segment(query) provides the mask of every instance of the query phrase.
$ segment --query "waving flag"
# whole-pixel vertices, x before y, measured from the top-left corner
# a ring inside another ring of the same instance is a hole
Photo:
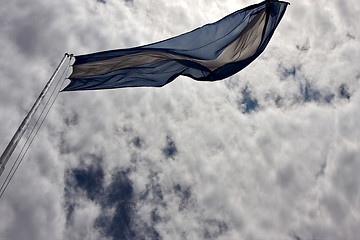
[[[203,26],[192,31],[170,39],[139,47],[101,52],[85,55],[75,56],[75,62],[73,66],[73,72],[69,78],[71,82],[63,91],[104,89],[148,86],[155,87],[160,87],[170,82],[180,75],[187,76],[199,81],[214,81],[226,78],[245,68],[263,52],[280,21],[289,3],[275,0],[268,0],[235,12],[214,23]]]

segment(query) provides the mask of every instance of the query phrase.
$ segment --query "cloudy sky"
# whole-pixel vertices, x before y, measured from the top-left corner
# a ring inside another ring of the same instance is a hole
[[[305,0],[292,2],[266,50],[256,61],[239,73],[225,80],[212,83],[197,82],[183,76],[162,88],[140,88],[60,93],[43,126],[16,174],[0,201],[0,239],[56,239],[248,239],[289,240],[356,239],[360,234],[360,129],[358,124],[360,117],[360,2],[356,0]],[[102,0],[63,1],[33,0],[2,1],[0,12],[0,137],[0,149],[3,150],[65,53],[81,54],[112,49],[133,47],[172,37],[221,18],[236,10],[258,2],[253,0]]]

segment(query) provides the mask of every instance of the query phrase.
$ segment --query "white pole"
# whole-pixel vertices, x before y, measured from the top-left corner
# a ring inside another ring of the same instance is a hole
[[[59,71],[61,66],[64,62],[66,58],[71,57],[68,53],[65,53],[65,54],[63,58],[57,67],[55,71],[47,83],[34,104],[22,122],[7,146],[0,158],[0,177],[3,172],[5,168],[5,166],[8,161],[10,157],[27,128],[34,113],[35,113],[39,106],[42,99],[44,98],[56,76]]]

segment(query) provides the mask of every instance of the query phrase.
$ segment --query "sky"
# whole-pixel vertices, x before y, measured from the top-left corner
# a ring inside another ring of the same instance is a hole
[[[3,196],[0,200],[0,239],[68,239],[72,240],[89,239],[244,239],[287,240],[356,239],[360,234],[360,129],[358,125],[360,114],[360,2],[356,0],[292,1],[266,50],[244,70],[222,81],[214,82],[198,82],[182,76],[162,88],[134,88],[60,93],[44,124]],[[180,0],[85,0],[79,1],[13,0],[2,2],[0,10],[0,110],[0,150],[5,147],[55,69],[65,52],[77,55],[106,50],[133,47],[158,41],[178,35],[219,19],[239,9],[259,2],[252,0]]]

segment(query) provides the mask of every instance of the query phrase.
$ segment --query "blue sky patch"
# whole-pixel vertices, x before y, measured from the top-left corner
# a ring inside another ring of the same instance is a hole
[[[249,113],[257,109],[259,105],[257,99],[252,97],[251,94],[250,88],[247,85],[242,91],[242,95],[243,97],[241,101],[239,103],[239,108],[242,109],[243,113]]]
[[[167,140],[166,138],[167,143],[165,147],[164,147],[162,151],[163,151],[163,154],[168,158],[172,158],[176,156],[174,155],[176,155],[178,151],[174,141],[173,141],[171,137],[167,136]]]

